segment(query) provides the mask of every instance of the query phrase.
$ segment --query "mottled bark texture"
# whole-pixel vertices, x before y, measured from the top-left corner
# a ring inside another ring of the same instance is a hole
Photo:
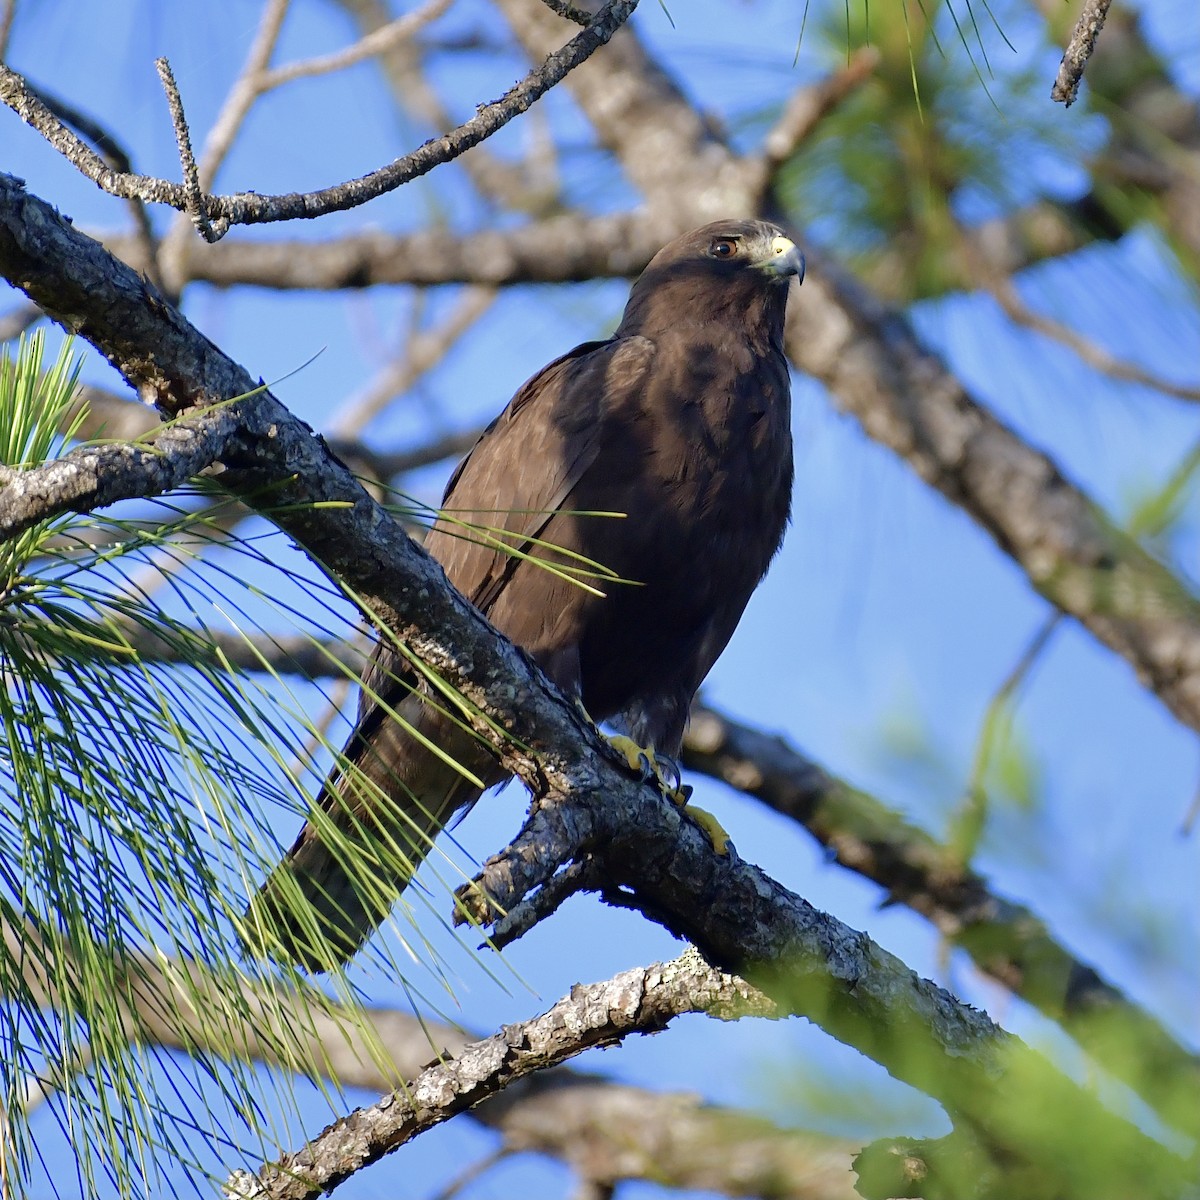
[[[335,1121],[301,1149],[265,1166],[254,1176],[238,1171],[226,1186],[226,1195],[284,1200],[304,1200],[328,1190],[367,1165],[400,1147],[419,1133],[481,1103],[529,1075],[558,1065],[589,1048],[614,1045],[632,1033],[657,1033],[682,1013],[707,1012],[718,1016],[775,1015],[775,1007],[736,978],[715,972],[694,953],[669,963],[627,971],[599,984],[579,985],[543,1015],[505,1027],[491,1037],[468,1044],[426,1068],[410,1082],[372,1104]]]

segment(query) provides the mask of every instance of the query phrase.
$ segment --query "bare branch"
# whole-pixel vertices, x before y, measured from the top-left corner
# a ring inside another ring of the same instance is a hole
[[[342,70],[366,59],[391,51],[400,44],[411,39],[424,27],[442,15],[449,8],[451,0],[429,0],[423,6],[394,19],[362,37],[353,45],[330,54],[296,62],[272,69],[264,74],[259,89],[264,92],[303,78],[309,78]]]
[[[154,61],[167,98],[181,164],[186,205],[185,209],[199,233],[208,242],[216,242],[228,231],[228,220],[220,219],[215,225],[209,218],[191,145],[190,135],[177,85],[167,59],[162,56]]]
[[[86,512],[124,499],[156,496],[179,487],[223,456],[246,429],[246,423],[231,406],[213,409],[172,423],[146,442],[82,446],[55,460],[31,468],[0,468],[0,541],[6,541],[43,520],[68,511]]]
[[[1075,101],[1084,70],[1105,22],[1111,0],[1084,0],[1083,7],[1061,61],[1056,79],[1051,91],[1051,99],[1068,107]]]
[[[1099,1062],[1104,1062],[1150,1103],[1163,1109],[1200,1089],[1200,1060],[1179,1043],[1162,1025],[1057,942],[1036,913],[997,894],[952,851],[876,799],[828,773],[784,739],[749,727],[707,706],[696,705],[685,740],[683,762],[687,768],[716,778],[799,822],[844,867],[878,883],[887,893],[886,904],[903,903],[929,920],[952,945],[966,952],[980,969],[1055,1021]],[[1136,1056],[1109,1053],[1114,1037],[1139,1047]]]
[[[572,4],[567,0],[541,0],[551,11],[567,20],[585,27],[592,16],[589,12]]]
[[[759,156],[750,169],[757,169],[761,174],[760,191],[764,193],[779,169],[814,132],[826,116],[871,77],[880,62],[880,52],[873,47],[865,46],[856,51],[841,69],[818,83],[798,90],[789,99],[779,117],[764,138]]]
[[[359,464],[375,479],[386,482],[394,480],[406,473],[449,459],[456,459],[469,451],[478,439],[482,429],[472,429],[457,433],[452,433],[437,437],[412,449],[386,452],[373,450],[357,440],[347,441],[334,437],[327,439],[331,448],[351,465]]]
[[[380,54],[380,64],[398,108],[430,129],[444,129],[454,123],[424,68],[424,56],[430,45],[426,40],[419,47],[414,38],[404,38],[388,47]],[[518,211],[540,211],[553,200],[553,193],[539,188],[522,165],[491,154],[484,145],[457,160],[459,167],[484,197]],[[387,28],[393,18],[386,0],[335,0],[354,21],[365,38]],[[493,42],[488,48],[498,49]]]
[[[495,923],[489,943],[496,949],[502,949],[522,937],[542,921],[553,915],[568,898],[586,891],[604,891],[607,881],[592,859],[584,859],[569,864],[507,912]]]
[[[505,1152],[541,1152],[588,1170],[592,1175],[651,1180],[662,1186],[709,1189],[731,1196],[760,1196],[784,1184],[795,1200],[854,1200],[849,1164],[852,1147],[847,1141],[781,1128],[765,1120],[682,1093],[649,1091],[560,1067],[539,1072],[471,1110],[471,1117],[502,1135]],[[415,1077],[439,1054],[454,1057],[474,1040],[461,1030],[387,1008],[354,1009],[277,984],[243,982],[240,1010],[264,1013],[264,1029],[232,1050],[243,1058],[377,1093],[391,1092],[401,1081]],[[192,1054],[199,1049],[228,1055],[230,1029],[202,1015],[219,1009],[230,980],[214,978],[201,962],[136,955],[122,973],[129,980],[126,1020],[129,1039]],[[61,979],[77,970],[61,936],[27,923],[20,928],[4,923],[0,929],[10,952],[41,963],[55,962],[58,971],[30,970],[22,981],[28,1002],[70,1013],[73,995],[61,993]],[[698,982],[699,1001],[710,1005],[713,972],[687,951],[680,968]],[[30,1079],[25,1100],[36,1105],[61,1080]],[[267,1013],[281,1013],[287,1029],[267,1028]],[[737,996],[738,983],[719,976],[720,988]],[[731,1016],[730,1005],[721,1004],[720,1013]]]
[[[336,438],[355,438],[393,399],[411,389],[417,381],[440,362],[459,339],[494,303],[496,293],[493,288],[470,287],[455,308],[438,327],[431,330],[417,330],[407,341],[403,358],[388,365],[370,384],[363,395],[347,404],[331,423],[330,432]]]
[[[437,226],[402,236],[374,230],[317,243],[289,239],[266,242],[229,238],[214,247],[193,240],[181,265],[188,279],[223,287],[244,285],[282,289],[325,290],[395,284],[434,285],[452,283],[495,285],[522,283],[554,283],[636,275],[663,243],[685,229],[653,212],[634,212],[592,217],[575,213],[543,219],[512,230],[488,230],[461,235]],[[104,245],[137,269],[142,266],[137,243],[123,235],[104,235]]]
[[[1072,350],[1082,362],[1111,378],[1144,386],[1183,401],[1200,404],[1200,387],[1174,382],[1119,358],[1063,323],[1037,313],[1024,302],[1011,279],[992,277],[985,285],[1008,316],[1015,322],[1056,341]]]
[[[745,1014],[778,1015],[775,1006],[740,980],[713,970],[698,955],[690,954],[670,963],[628,971],[600,984],[579,985],[542,1016],[506,1027],[492,1037],[462,1047],[452,1058],[424,1070],[410,1084],[375,1103],[336,1121],[300,1150],[264,1167],[255,1177],[239,1171],[225,1186],[225,1195],[293,1200],[316,1196],[434,1126],[496,1094],[527,1075],[563,1063],[588,1048],[617,1044],[630,1034],[658,1032],[683,1013],[707,1012],[725,1019]]]
[[[608,0],[590,25],[495,102],[480,107],[474,118],[390,164],[358,179],[310,193],[271,196],[252,193],[203,197],[204,212],[213,223],[252,224],[321,216],[355,207],[386,193],[452,159],[486,139],[535,102],[608,41],[636,7],[639,0]],[[113,172],[30,93],[20,76],[0,64],[0,98],[85,174],[109,193],[126,198],[137,196],[149,202],[167,204],[181,211],[192,211],[187,187],[154,178]]]

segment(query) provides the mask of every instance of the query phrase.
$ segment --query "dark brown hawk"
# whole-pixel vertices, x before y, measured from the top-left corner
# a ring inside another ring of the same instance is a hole
[[[760,221],[722,220],[693,231],[662,248],[634,285],[622,320],[612,338],[578,345],[525,383],[454,472],[445,493],[444,510],[426,544],[457,588],[587,710],[660,758],[678,755],[692,697],[728,641],[780,543],[788,516],[793,475],[788,370],[782,342],[789,279],[803,277],[804,257],[780,229]],[[357,724],[296,843],[265,884],[249,913],[251,938],[270,954],[318,970],[349,958],[384,917],[449,818],[504,776],[488,749],[418,688],[406,663],[384,639],[364,676]],[[578,577],[598,563],[620,581]]]

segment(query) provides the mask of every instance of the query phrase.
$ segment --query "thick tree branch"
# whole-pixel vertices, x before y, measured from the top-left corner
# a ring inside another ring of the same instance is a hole
[[[882,886],[888,904],[902,903],[930,921],[948,942],[966,952],[977,967],[1061,1025],[1091,1055],[1132,1086],[1150,1104],[1170,1119],[1178,1100],[1200,1089],[1200,1063],[1155,1020],[1056,941],[1036,913],[989,890],[986,880],[962,864],[950,850],[875,798],[832,776],[781,737],[766,734],[700,703],[694,706],[683,749],[683,765],[753,797],[802,825],[841,865]],[[209,631],[215,661],[253,672],[264,667],[313,679],[357,677],[366,663],[362,651],[349,643],[323,643],[302,635],[265,638]],[[493,942],[500,947],[516,939],[578,892],[603,890],[607,882],[590,858],[562,870],[504,915],[493,931]],[[122,635],[147,661],[171,660],[176,649],[137,626],[122,627]],[[1113,1043],[1138,1046],[1136,1055],[1113,1053]]]
[[[1187,1106],[1179,1103],[1200,1090],[1200,1063],[1163,1026],[1053,939],[1044,922],[1028,908],[997,895],[977,873],[962,864],[950,850],[873,797],[832,776],[782,738],[751,728],[705,705],[696,704],[685,739],[682,763],[689,769],[717,778],[798,822],[843,866],[879,884],[887,893],[886,903],[902,903],[928,919],[949,943],[965,951],[978,968],[1057,1022],[1096,1060],[1123,1079],[1168,1119],[1177,1119]],[[1134,1045],[1137,1053],[1119,1052],[1117,1047]]]
[[[644,912],[691,939],[717,967],[749,975],[787,1011],[803,1014],[943,1102],[956,1118],[997,1128],[988,1136],[1006,1152],[1032,1157],[1069,1181],[1073,1168],[1003,1117],[1004,1068],[1016,1063],[1033,1075],[1046,1103],[1070,1109],[1105,1139],[1148,1196],[1173,1188],[1183,1166],[1159,1145],[1111,1114],[980,1015],[914,974],[863,935],[822,914],[751,866],[715,853],[706,835],[654,789],[631,777],[582,714],[448,585],[442,572],[363,491],[317,439],[266,391],[253,395],[250,379],[130,271],[7,177],[0,176],[0,270],[60,322],[90,338],[145,399],[154,399],[167,415],[241,395],[229,408],[245,421],[246,443],[226,458],[221,481],[248,500],[271,488],[272,518],[321,564],[352,587],[388,634],[458,689],[472,708],[463,714],[535,795],[531,820],[515,846],[487,866],[486,891],[506,908],[565,863],[591,852],[616,885],[628,889]]]
[[[1063,475],[1050,457],[1028,445],[972,397],[940,361],[920,344],[907,321],[881,304],[833,264],[811,255],[813,270],[790,320],[786,344],[794,362],[826,383],[843,409],[856,417],[870,436],[893,450],[948,499],[969,513],[1022,568],[1035,589],[1132,664],[1139,678],[1184,723],[1200,731],[1200,603],[1172,573],[1108,520],[1097,504]]]
[[[589,26],[556,51],[499,100],[481,107],[472,119],[390,164],[358,179],[310,193],[269,196],[252,193],[200,197],[206,219],[224,224],[252,224],[314,217],[359,206],[455,158],[487,138],[523,112],[606,43],[637,6],[638,0],[608,0]],[[168,205],[186,213],[195,209],[195,199],[186,185],[114,171],[72,133],[31,93],[20,76],[0,63],[0,98],[100,188],[114,195]]]
[[[964,866],[950,850],[873,797],[832,776],[781,737],[766,734],[702,704],[695,705],[685,739],[682,762],[690,770],[717,779],[801,824],[841,865],[882,886],[888,904],[903,903],[930,921],[949,943],[967,952],[976,966],[1062,1026],[1084,1048],[1164,1114],[1177,1099],[1200,1089],[1200,1063],[1149,1015],[1053,939],[1044,922],[1029,909],[994,893],[980,875]],[[314,679],[356,677],[366,663],[362,651],[349,643],[323,643],[304,636],[252,637],[209,630],[215,665],[224,662],[247,671],[270,669]],[[505,915],[493,930],[493,943],[502,946],[521,936],[577,892],[603,890],[608,882],[590,858],[560,871]],[[147,661],[171,660],[177,650],[139,627],[122,626],[122,635]],[[1112,1039],[1139,1047],[1136,1055],[1111,1054]]]
[[[268,243],[229,238],[215,247],[191,240],[181,267],[188,279],[223,288],[245,285],[283,290],[317,290],[362,288],[391,284],[436,285],[450,283],[493,285],[566,282],[637,275],[661,245],[684,229],[644,212],[591,217],[575,213],[545,218],[511,230],[488,230],[463,235],[437,226],[406,235],[369,231],[317,243],[286,239]],[[136,241],[127,235],[104,235],[104,245],[137,269],[143,267]]]

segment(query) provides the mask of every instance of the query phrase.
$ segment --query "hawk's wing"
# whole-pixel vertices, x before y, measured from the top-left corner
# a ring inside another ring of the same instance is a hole
[[[525,383],[452,474],[443,501],[444,513],[426,543],[457,588],[486,615],[523,561],[521,555],[530,552],[600,452],[607,424],[636,408],[655,354],[654,342],[640,336],[583,344],[553,362]],[[486,496],[488,508],[478,507]]]

